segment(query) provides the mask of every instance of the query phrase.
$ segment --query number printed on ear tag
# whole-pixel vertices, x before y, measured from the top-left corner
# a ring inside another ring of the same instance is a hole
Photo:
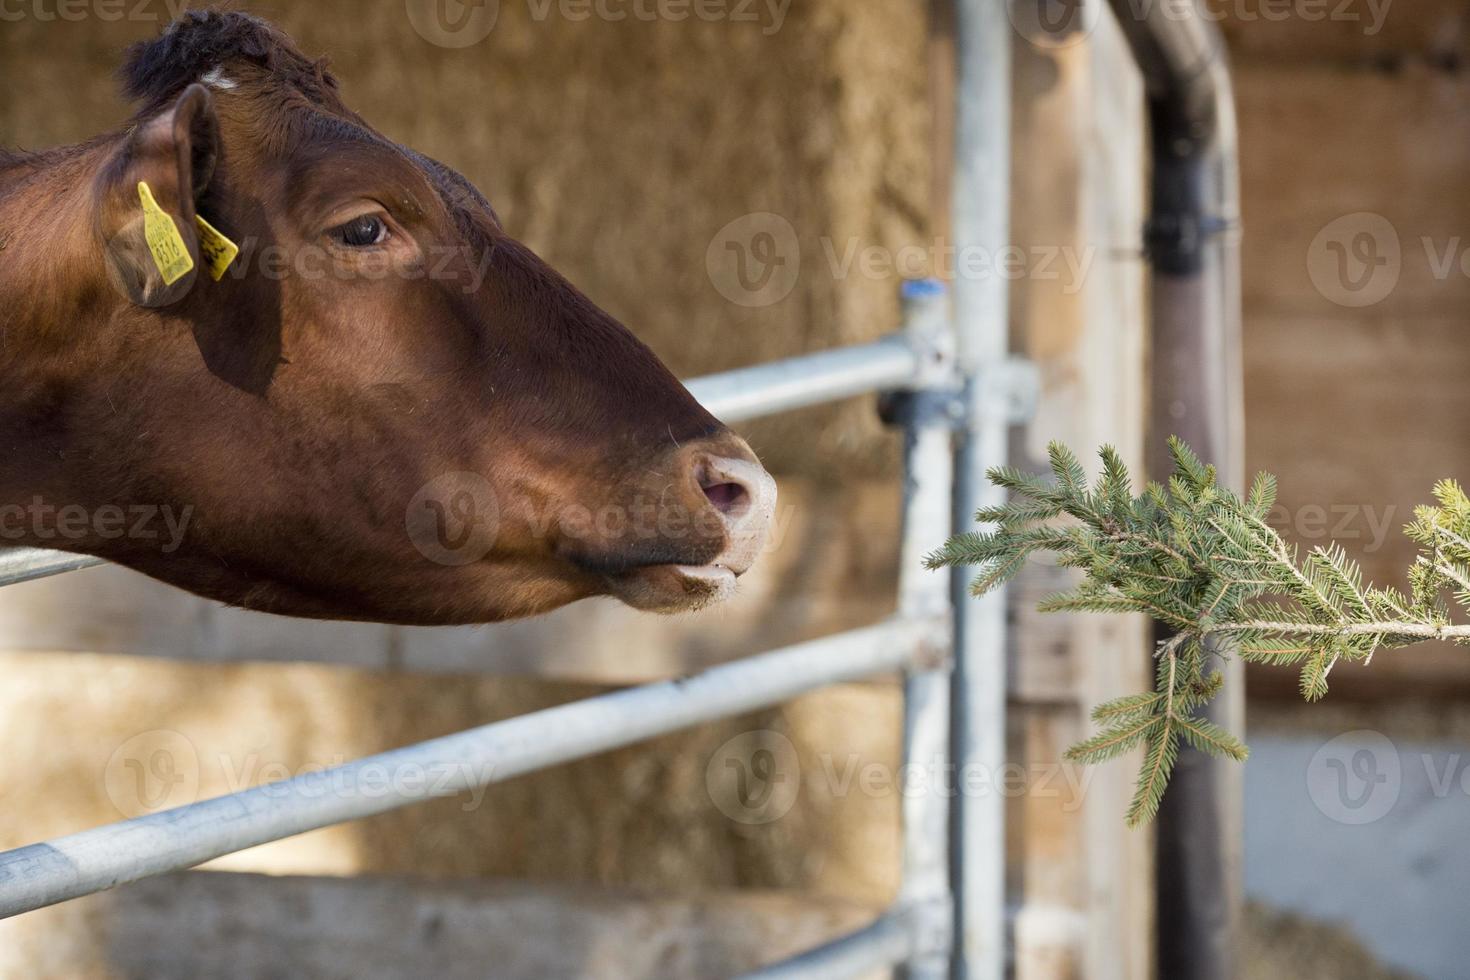
[[[194,261],[172,216],[160,207],[146,182],[139,182],[138,188],[145,216],[145,237],[153,258],[165,285],[172,285],[194,268]]]
[[[204,265],[214,281],[219,282],[240,252],[239,246],[215,228],[201,216],[196,215],[196,221],[199,231],[200,252]]]

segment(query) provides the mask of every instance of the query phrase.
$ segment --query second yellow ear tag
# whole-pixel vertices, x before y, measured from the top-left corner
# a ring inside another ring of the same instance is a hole
[[[194,261],[172,216],[160,207],[146,182],[140,182],[138,188],[145,216],[145,236],[148,246],[165,285],[172,285],[194,268]]]
[[[240,252],[239,246],[215,228],[201,216],[196,215],[196,223],[198,227],[201,258],[214,281],[219,282]]]

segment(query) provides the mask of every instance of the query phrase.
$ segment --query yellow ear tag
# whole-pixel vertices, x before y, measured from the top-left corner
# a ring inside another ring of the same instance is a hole
[[[173,218],[159,206],[146,182],[140,182],[138,187],[145,217],[145,237],[153,258],[165,285],[172,285],[194,268],[194,262]]]
[[[216,229],[201,216],[196,215],[196,221],[199,231],[200,253],[204,264],[214,281],[219,282],[240,252],[239,246]]]

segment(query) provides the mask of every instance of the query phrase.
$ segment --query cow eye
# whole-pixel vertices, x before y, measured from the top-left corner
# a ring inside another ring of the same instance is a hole
[[[376,215],[363,215],[330,231],[329,235],[342,244],[354,248],[365,248],[381,244],[388,238],[388,228],[384,220]]]

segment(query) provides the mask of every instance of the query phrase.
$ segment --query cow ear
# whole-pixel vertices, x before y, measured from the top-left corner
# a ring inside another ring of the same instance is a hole
[[[218,124],[209,90],[196,83],[185,90],[171,107],[137,126],[101,174],[95,219],[110,281],[136,305],[153,308],[172,305],[189,293],[200,272],[200,243],[196,225],[197,205],[213,175],[219,147]]]

